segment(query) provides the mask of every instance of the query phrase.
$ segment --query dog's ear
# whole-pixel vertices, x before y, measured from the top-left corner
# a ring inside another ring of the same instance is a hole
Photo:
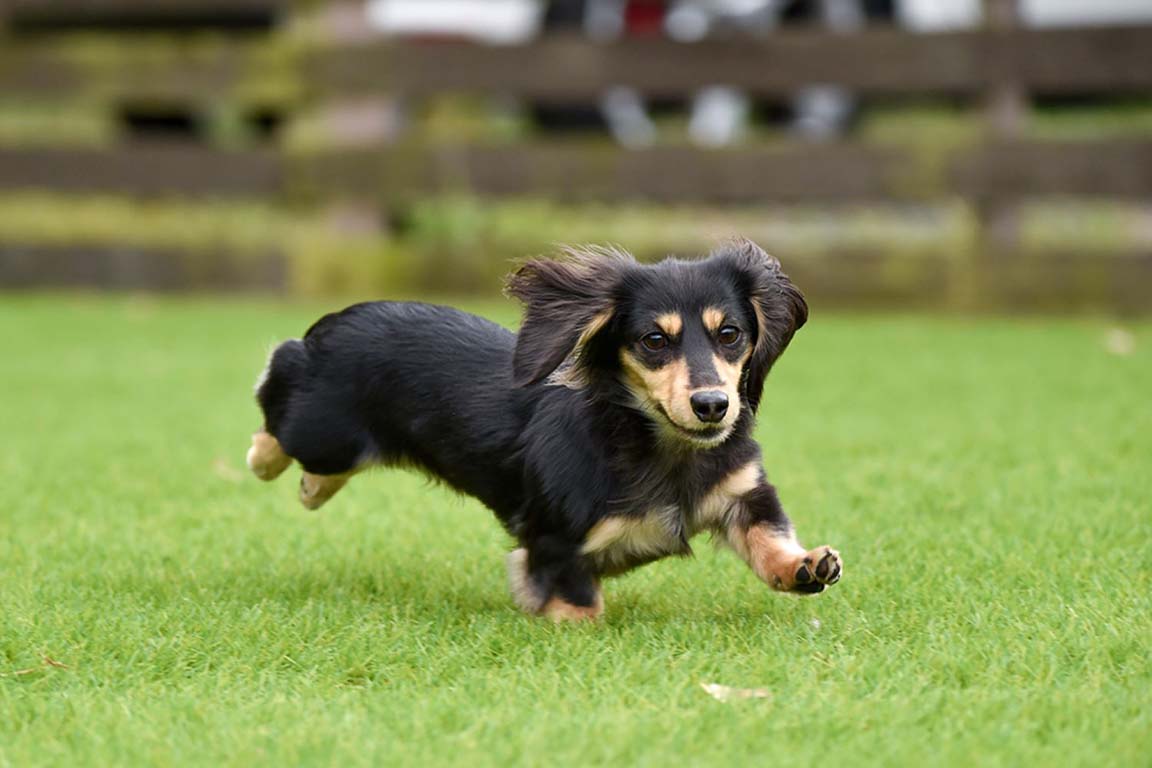
[[[565,258],[558,260],[533,260],[524,264],[506,280],[506,292],[524,303],[525,313],[514,352],[513,371],[515,385],[522,386],[542,381],[567,362],[571,381],[578,381],[585,350],[594,337],[608,325],[615,310],[615,292],[624,269],[634,261],[625,253],[608,249],[565,250]]]
[[[751,356],[745,368],[744,387],[750,406],[754,411],[758,408],[766,378],[773,364],[785,350],[796,331],[804,325],[808,316],[808,306],[802,294],[783,272],[779,261],[749,240],[737,240],[722,250],[719,256],[729,260],[746,295],[757,321],[757,335]]]

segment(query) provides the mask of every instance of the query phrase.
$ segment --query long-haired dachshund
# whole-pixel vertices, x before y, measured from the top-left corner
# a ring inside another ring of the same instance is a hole
[[[603,611],[600,580],[666,556],[690,554],[690,539],[705,530],[734,549],[772,589],[811,595],[838,581],[843,570],[838,552],[828,547],[802,548],[761,465],[760,448],[751,436],[765,378],[807,316],[807,303],[774,259],[750,241],[736,241],[699,260],[670,259],[649,266],[611,249],[570,250],[562,260],[530,260],[509,277],[507,291],[526,305],[520,334],[455,309],[418,303],[366,302],[323,317],[300,339],[278,345],[256,389],[265,420],[248,453],[248,465],[259,478],[272,481],[296,459],[303,467],[299,496],[306,508],[319,508],[359,471],[373,465],[416,466],[488,505],[520,546],[507,557],[514,600],[526,611],[559,620],[595,618]]]

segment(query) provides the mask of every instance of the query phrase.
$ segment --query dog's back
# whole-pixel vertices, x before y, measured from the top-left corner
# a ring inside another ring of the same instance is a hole
[[[356,305],[322,318],[310,328],[302,340],[285,341],[273,353],[256,393],[264,415],[264,461],[255,446],[248,462],[260,478],[272,479],[295,458],[308,476],[345,478],[362,467],[374,464],[414,464],[483,499],[508,480],[491,471],[492,455],[508,454],[521,425],[510,380],[515,334],[485,319],[447,307],[408,302],[373,302]],[[340,486],[328,493],[304,501],[317,507]]]

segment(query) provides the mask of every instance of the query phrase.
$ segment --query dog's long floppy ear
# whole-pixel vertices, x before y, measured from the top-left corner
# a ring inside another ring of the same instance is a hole
[[[750,406],[754,411],[758,408],[766,378],[773,364],[785,350],[795,333],[808,319],[808,306],[802,294],[783,272],[779,261],[749,240],[736,240],[721,252],[732,260],[757,320],[757,338],[750,358],[745,370],[745,389]]]
[[[614,312],[614,294],[624,269],[635,262],[626,253],[608,249],[568,249],[560,260],[539,259],[527,262],[507,279],[506,292],[525,304],[525,314],[514,352],[513,371],[515,385],[522,386],[542,381],[567,362],[570,381],[579,381],[578,369],[582,366],[584,350],[594,337],[607,326]]]

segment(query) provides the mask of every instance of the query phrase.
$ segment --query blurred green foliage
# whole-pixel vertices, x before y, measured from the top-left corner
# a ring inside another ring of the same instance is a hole
[[[929,206],[851,206],[833,210],[810,206],[714,208],[697,206],[617,205],[565,205],[539,200],[483,201],[466,196],[421,201],[405,212],[400,231],[381,229],[354,230],[335,225],[327,212],[286,208],[259,201],[189,201],[174,199],[135,200],[110,196],[64,196],[32,193],[0,196],[0,242],[65,246],[117,246],[234,254],[279,252],[288,260],[289,290],[302,295],[405,293],[433,291],[492,293],[516,259],[553,252],[559,244],[617,242],[644,259],[701,253],[735,234],[752,238],[788,261],[836,253],[886,254],[877,268],[899,283],[901,270],[952,269],[975,247],[976,226],[969,208],[958,202]],[[1149,239],[1149,215],[1138,207],[1107,203],[1070,202],[1027,205],[1020,216],[1024,251],[1085,251],[1125,253],[1136,242]]]

